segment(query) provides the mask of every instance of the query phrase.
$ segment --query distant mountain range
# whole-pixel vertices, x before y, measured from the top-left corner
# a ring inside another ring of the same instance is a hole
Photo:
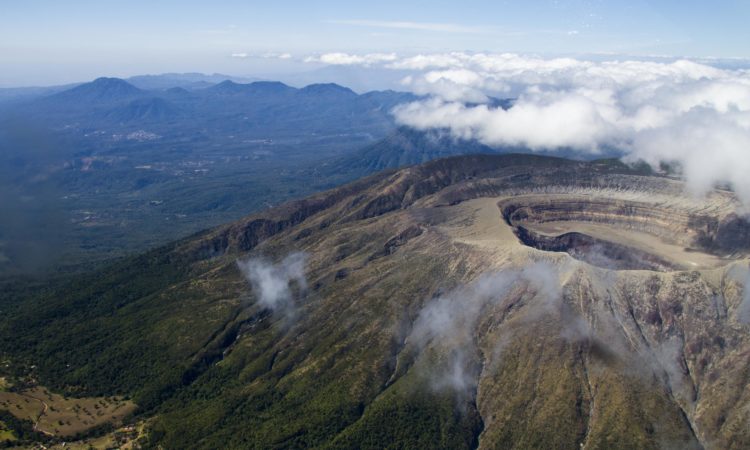
[[[141,249],[227,221],[286,200],[319,191],[385,169],[402,167],[448,156],[524,150],[487,147],[475,141],[457,140],[445,132],[424,132],[398,126],[390,112],[396,105],[419,99],[415,94],[388,90],[359,93],[335,83],[320,83],[298,88],[276,81],[239,82],[219,75],[171,74],[123,79],[101,78],[60,90],[36,91],[33,98],[7,103],[0,110],[0,154],[5,202],[15,207],[0,223],[0,276],[7,267],[24,268],[22,260],[33,254],[34,265],[51,261],[45,255],[66,254],[64,265],[106,258]],[[27,249],[28,235],[45,236],[39,251]],[[508,100],[494,100],[491,107],[508,107]],[[54,205],[55,214],[49,215],[49,205]]]
[[[167,73],[154,75],[137,75],[124,80],[142,90],[167,90],[173,88],[180,88],[189,90],[206,88],[226,80],[230,80],[239,83],[248,83],[261,80],[253,77],[239,77],[222,74],[180,73]],[[0,104],[22,102],[50,95],[67,90],[84,83],[73,83],[64,85],[0,88]]]
[[[375,92],[359,95],[345,87],[334,84],[314,84],[298,89],[279,82],[258,81],[249,83],[238,83],[228,79],[204,88],[190,90],[177,86],[161,90],[145,90],[119,78],[100,78],[63,91],[43,96],[14,106],[15,113],[39,119],[54,126],[70,128],[71,121],[83,128],[100,127],[131,129],[147,127],[160,129],[156,133],[160,135],[176,135],[188,129],[205,128],[208,133],[227,133],[265,138],[314,133],[356,133],[377,136],[384,135],[393,128],[393,120],[389,112],[394,105],[417,98],[413,94],[391,91]]]
[[[249,83],[261,80],[253,77],[239,77],[217,73],[213,74],[189,73],[165,73],[167,74],[149,75],[140,75],[131,77],[126,79],[127,82],[141,89],[148,90],[164,90],[177,87],[188,89],[198,89],[208,87],[226,80],[230,80],[237,83]]]

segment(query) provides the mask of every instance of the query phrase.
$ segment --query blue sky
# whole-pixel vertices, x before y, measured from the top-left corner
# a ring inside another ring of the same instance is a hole
[[[623,55],[662,55],[695,57],[750,58],[750,26],[750,2],[745,0],[621,1],[575,0],[483,1],[386,1],[372,2],[332,1],[171,1],[113,0],[83,1],[5,0],[0,3],[0,85],[50,84],[88,79],[101,75],[126,76],[141,73],[200,71],[248,75],[300,70],[302,64],[291,60],[283,61],[230,58],[231,53],[263,54],[269,52],[290,53],[296,57],[329,51],[418,53],[455,50],[499,52],[503,51],[574,55],[600,53]]]

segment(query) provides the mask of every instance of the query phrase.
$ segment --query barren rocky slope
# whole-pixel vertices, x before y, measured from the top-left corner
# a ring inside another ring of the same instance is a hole
[[[58,337],[55,345],[40,343],[18,323],[5,324],[4,336],[13,335],[17,345],[35,349],[24,361],[45,361],[39,376],[60,387],[95,393],[111,390],[132,393],[145,415],[152,415],[151,440],[168,448],[301,448],[747,448],[750,444],[750,299],[744,290],[748,274],[749,224],[734,212],[740,206],[730,192],[714,191],[704,199],[687,196],[680,181],[642,174],[616,163],[587,163],[524,155],[454,157],[379,175],[206,232],[34,299],[45,309],[18,308],[18,320],[31,320],[33,332]],[[75,311],[62,307],[60,298],[77,305]],[[72,323],[96,324],[84,330]]]

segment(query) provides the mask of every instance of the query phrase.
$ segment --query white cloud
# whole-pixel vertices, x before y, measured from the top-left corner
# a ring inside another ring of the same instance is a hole
[[[247,53],[241,52],[237,52],[239,53],[232,53],[231,56],[233,58],[238,58],[243,59],[248,57],[249,56]]]
[[[263,53],[259,55],[258,56],[258,57],[266,59],[280,59],[284,60],[293,58],[291,57],[293,56],[289,53],[266,52],[268,53]]]
[[[523,146],[535,150],[542,150],[573,147],[590,153],[598,153],[599,144],[610,132],[608,125],[595,103],[582,95],[570,95],[540,103],[521,103],[507,110],[491,108],[485,105],[467,106],[460,102],[446,102],[440,99],[433,99],[412,103],[398,107],[395,111],[396,119],[402,123],[418,129],[442,128],[450,130],[454,135],[466,139],[475,139],[493,146]]]

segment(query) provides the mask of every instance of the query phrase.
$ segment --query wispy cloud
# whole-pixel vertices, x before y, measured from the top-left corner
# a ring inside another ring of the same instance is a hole
[[[292,54],[285,52],[280,53],[278,52],[266,52],[261,54],[253,55],[254,56],[259,58],[268,59],[281,59],[283,60],[292,58]]]
[[[430,300],[419,312],[408,340],[420,353],[432,347],[441,347],[447,358],[429,371],[431,387],[437,390],[453,390],[459,393],[465,393],[476,388],[479,375],[472,353],[476,351],[473,333],[484,314],[491,308],[499,306],[505,301],[512,287],[518,283],[525,283],[536,295],[535,302],[536,314],[558,313],[562,304],[562,289],[559,269],[551,264],[539,262],[519,270],[508,270],[486,273],[470,284],[461,286],[445,294]],[[572,335],[571,324],[566,323],[561,333],[567,340]],[[582,327],[576,322],[575,327]]]
[[[241,59],[250,58],[273,59],[287,60],[293,57],[290,53],[269,52],[257,54],[244,52],[237,52],[229,54],[233,58],[237,58]]]
[[[359,55],[337,52],[333,53],[327,53],[320,55],[308,57],[304,59],[305,62],[320,63],[332,65],[358,65],[369,66],[374,64],[391,62],[397,60],[397,55],[394,53],[374,53]]]
[[[273,312],[281,312],[289,318],[293,318],[295,311],[295,301],[305,294],[307,287],[305,275],[305,267],[307,259],[307,254],[300,252],[295,252],[286,256],[283,260],[276,264],[263,258],[253,258],[246,261],[237,261],[237,264],[245,278],[250,282],[259,305]]]
[[[453,33],[467,33],[480,34],[492,32],[492,29],[488,27],[472,26],[450,23],[410,22],[412,21],[387,21],[369,20],[348,19],[344,20],[330,20],[326,23],[375,28],[401,29],[406,30],[434,32]]]

